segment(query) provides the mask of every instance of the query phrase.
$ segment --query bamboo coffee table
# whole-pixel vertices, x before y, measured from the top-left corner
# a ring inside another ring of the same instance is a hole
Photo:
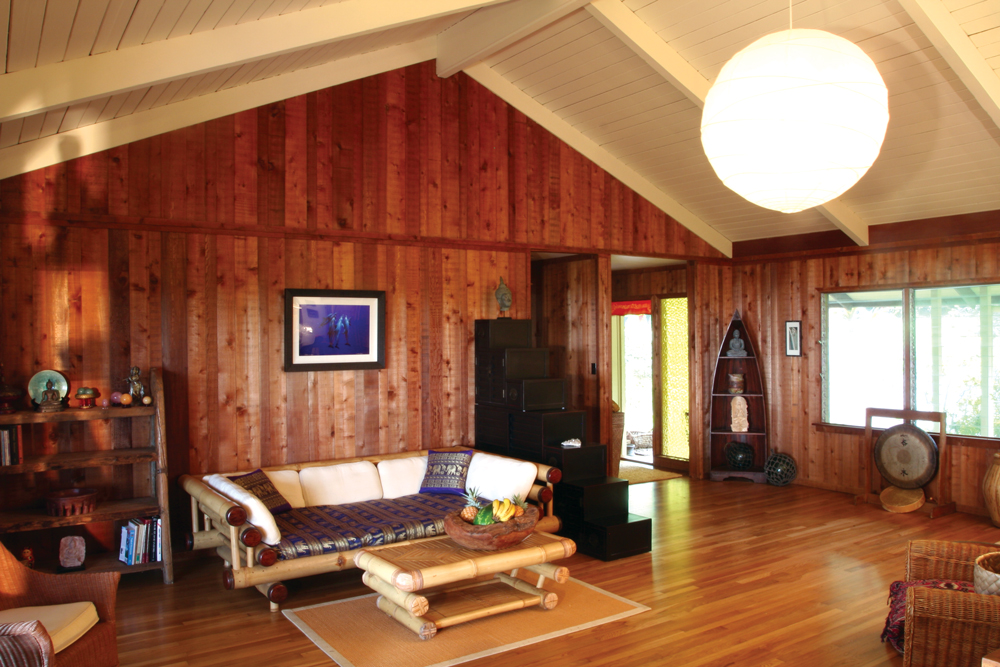
[[[377,607],[425,640],[434,637],[438,629],[514,610],[537,606],[547,610],[558,605],[558,595],[542,588],[546,578],[565,584],[569,577],[569,568],[554,565],[549,562],[575,554],[576,544],[571,540],[535,531],[520,544],[501,551],[478,551],[465,548],[444,536],[362,550],[355,555],[355,564],[364,571],[363,582],[381,595],[377,599]],[[535,586],[516,576],[520,567],[540,576]]]

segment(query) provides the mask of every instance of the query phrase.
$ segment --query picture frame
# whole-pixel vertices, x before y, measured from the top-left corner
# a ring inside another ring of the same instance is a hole
[[[385,369],[385,291],[350,290],[285,289],[284,368],[286,372]]]
[[[785,356],[798,357],[802,356],[801,345],[801,320],[785,321]]]

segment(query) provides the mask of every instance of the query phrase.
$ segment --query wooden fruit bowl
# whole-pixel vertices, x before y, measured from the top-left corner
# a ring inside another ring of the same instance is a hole
[[[520,543],[532,532],[539,519],[539,509],[530,505],[523,515],[501,523],[486,525],[474,525],[462,520],[459,510],[448,514],[444,518],[445,532],[458,544],[469,549],[491,551],[504,549]]]

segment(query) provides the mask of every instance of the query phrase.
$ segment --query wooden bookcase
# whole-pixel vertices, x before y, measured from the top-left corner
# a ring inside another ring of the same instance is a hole
[[[112,466],[134,466],[132,476],[142,476],[145,469],[152,496],[108,499],[100,496],[95,510],[87,514],[60,517],[48,515],[43,507],[23,509],[0,510],[0,534],[47,529],[101,522],[119,522],[137,518],[161,518],[161,561],[129,565],[119,562],[117,551],[93,556],[87,554],[86,571],[114,571],[127,572],[161,569],[165,583],[173,583],[173,573],[167,483],[167,461],[164,437],[163,390],[159,368],[150,370],[149,394],[153,400],[152,405],[142,406],[80,409],[72,408],[52,413],[21,411],[11,414],[0,415],[0,425],[16,425],[24,457],[15,465],[0,466],[0,475],[8,476],[3,483],[11,483],[15,476],[64,470]],[[28,430],[26,425],[106,420],[131,420],[146,419],[150,421],[150,446],[96,451],[79,451],[31,456],[31,449],[23,440]],[[38,497],[39,505],[45,503]]]
[[[767,482],[764,465],[769,454],[766,417],[767,413],[763,384],[758,360],[751,337],[737,309],[723,339],[717,359],[711,392],[711,399],[709,463],[710,479],[721,480],[730,477],[743,477],[761,483]],[[753,464],[749,468],[740,470],[733,469],[728,465],[725,454],[725,446],[732,441],[747,443],[752,447],[754,454]],[[748,432],[733,432],[731,428],[731,404],[734,396],[742,396],[747,402],[749,428]],[[726,355],[736,331],[744,342],[746,356],[738,357]],[[744,391],[738,394],[729,393],[729,374],[742,374],[744,378]]]

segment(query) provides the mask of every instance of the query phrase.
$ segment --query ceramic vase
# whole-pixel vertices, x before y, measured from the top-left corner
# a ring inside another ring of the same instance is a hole
[[[983,484],[983,492],[985,503],[992,521],[995,526],[1000,527],[1000,453],[993,454],[993,460],[984,477]]]

